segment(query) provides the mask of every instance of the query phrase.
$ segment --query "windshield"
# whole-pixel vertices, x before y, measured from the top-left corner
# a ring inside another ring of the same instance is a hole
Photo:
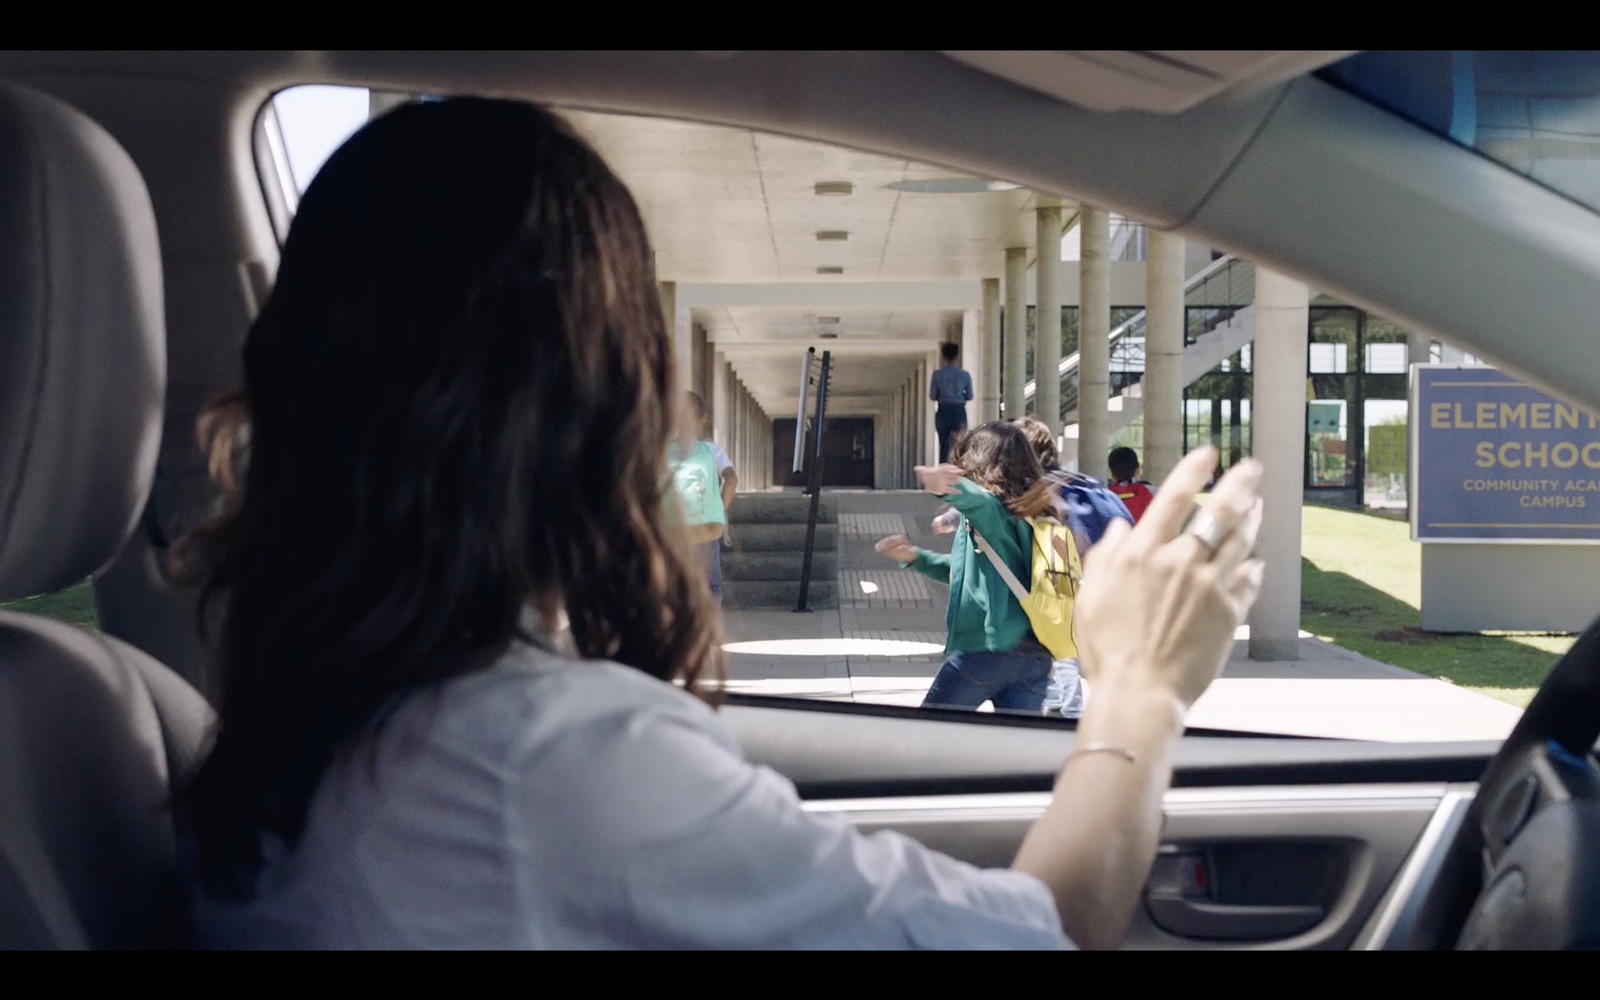
[[[1254,646],[1246,625],[1231,663],[1189,716],[1196,729],[1400,741],[1502,739],[1580,623],[1530,620],[1508,595],[1498,618],[1479,617],[1457,581],[1505,579],[1491,561],[1504,555],[1534,580],[1549,549],[1473,549],[1462,541],[1509,542],[1524,536],[1580,543],[1585,507],[1543,498],[1600,494],[1600,431],[1576,415],[1569,426],[1533,388],[1510,386],[1473,356],[1417,335],[1376,313],[1307,289],[1303,365],[1255,363],[1255,264],[1193,240],[1178,242],[1182,307],[1151,310],[1156,234],[1142,223],[1014,184],[899,158],[732,127],[564,110],[631,188],[649,225],[678,365],[699,397],[704,446],[682,450],[676,483],[721,531],[700,540],[707,581],[722,602],[732,692],[741,695],[1030,715],[1070,725],[1094,690],[1069,657],[1048,649],[1024,663],[978,657],[996,627],[1026,634],[1031,627],[952,612],[952,569],[987,574],[961,512],[917,487],[913,467],[931,464],[983,420],[1054,413],[1040,457],[1093,478],[1072,501],[1098,513],[1072,523],[1080,558],[1112,517],[1137,516],[1151,497],[1139,463],[1162,434],[1180,450],[1216,444],[1220,473],[1248,456],[1304,467],[1299,548],[1281,557],[1300,563],[1299,627]],[[1588,53],[1367,53],[1325,71],[1326,78],[1591,206],[1600,203],[1590,169],[1600,58]],[[262,184],[291,209],[326,159],[372,116],[415,96],[346,87],[304,86],[275,95],[264,110]],[[1078,453],[1079,335],[1108,338],[1109,426],[1105,451]],[[1175,322],[1182,345],[1182,397],[1167,425],[1151,426],[1142,414],[1147,342]],[[1306,402],[1298,449],[1257,453],[1253,403],[1267,382],[1303,381]],[[93,624],[87,586],[30,600],[28,607]],[[1475,467],[1486,441],[1495,461],[1541,455],[1561,468]],[[1420,403],[1411,379],[1430,364],[1482,373],[1434,380]],[[878,543],[901,535],[914,558],[883,554]],[[1083,249],[1091,236],[1105,270],[1090,273]],[[966,692],[951,680],[952,664],[981,681]]]

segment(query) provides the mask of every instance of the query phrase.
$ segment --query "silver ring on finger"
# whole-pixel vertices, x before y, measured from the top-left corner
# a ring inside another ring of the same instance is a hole
[[[1230,532],[1221,525],[1204,509],[1196,508],[1186,523],[1183,532],[1193,536],[1206,550],[1208,559],[1216,556],[1218,550]]]

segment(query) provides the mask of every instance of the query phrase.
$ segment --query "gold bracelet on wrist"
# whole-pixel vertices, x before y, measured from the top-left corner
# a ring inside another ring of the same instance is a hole
[[[1097,753],[1111,753],[1122,757],[1130,764],[1138,762],[1138,756],[1131,750],[1126,748],[1104,743],[1091,743],[1076,748],[1069,757],[1067,763],[1081,756]]]

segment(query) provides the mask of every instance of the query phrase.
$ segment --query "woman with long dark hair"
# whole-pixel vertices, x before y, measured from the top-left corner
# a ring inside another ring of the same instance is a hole
[[[934,947],[1116,943],[1153,858],[1160,798],[1185,709],[1215,675],[1260,578],[1247,556],[1256,530],[1253,465],[1243,465],[1217,489],[1210,521],[1185,533],[1178,505],[1205,477],[1186,464],[1138,531],[1104,542],[1114,602],[1084,594],[1085,656],[1104,676],[1058,789],[1076,805],[1047,811],[1010,870],[978,871],[895,834],[862,835],[845,822],[805,812],[790,782],[746,762],[713,711],[723,666],[715,608],[673,510],[667,456],[677,392],[645,228],[632,197],[599,157],[554,115],[517,102],[464,99],[405,106],[367,125],[329,159],[304,196],[284,249],[276,286],[245,341],[243,387],[208,412],[201,426],[226,501],[216,520],[190,538],[181,555],[204,582],[204,622],[221,679],[219,727],[207,759],[181,798],[194,944],[209,947]],[[1177,605],[1163,596],[1173,581],[1190,586]],[[1125,613],[1148,616],[1138,629],[1119,627]]]

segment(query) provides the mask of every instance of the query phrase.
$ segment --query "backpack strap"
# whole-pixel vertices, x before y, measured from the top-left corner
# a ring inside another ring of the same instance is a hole
[[[981,535],[969,524],[969,529],[979,550],[985,554],[1020,604],[1025,603],[1029,592],[1020,582],[1015,575]]]

